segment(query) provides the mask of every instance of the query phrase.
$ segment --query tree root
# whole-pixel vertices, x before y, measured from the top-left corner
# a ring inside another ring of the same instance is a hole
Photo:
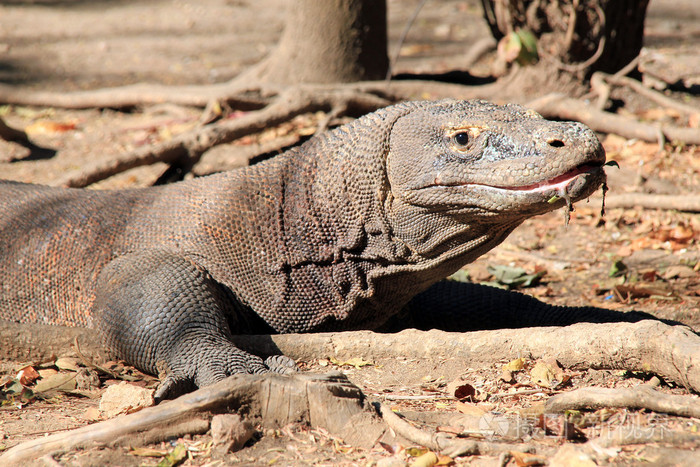
[[[545,404],[545,413],[558,413],[570,410],[577,410],[587,408],[596,409],[608,407],[622,407],[640,409],[647,409],[655,412],[688,417],[700,418],[700,400],[694,396],[671,395],[659,392],[647,385],[643,384],[632,388],[602,388],[594,387],[582,388],[571,391],[560,393],[549,398]]]
[[[661,427],[644,427],[635,426],[631,427],[621,427],[615,430],[588,441],[584,446],[596,445],[605,448],[617,446],[624,446],[634,444],[661,443],[677,446],[687,445],[696,446],[700,446],[700,435],[696,433],[672,430]]]
[[[0,102],[22,105],[37,105],[70,108],[127,108],[144,105],[168,103],[211,108],[213,101],[232,109],[256,111],[233,120],[222,120],[177,136],[169,141],[142,148],[105,160],[97,161],[65,176],[55,183],[60,186],[83,187],[129,169],[158,162],[179,163],[188,168],[195,164],[202,153],[212,147],[284,122],[299,114],[322,110],[330,113],[328,119],[319,125],[321,129],[334,117],[345,115],[357,116],[404,99],[446,98],[466,99],[481,98],[502,100],[503,82],[475,86],[416,80],[372,81],[333,85],[302,85],[282,88],[272,85],[245,87],[233,80],[227,83],[204,86],[180,86],[172,87],[140,84],[116,88],[70,93],[58,93],[21,90],[11,86],[0,85]],[[596,109],[578,100],[552,94],[526,103],[546,117],[581,121],[597,131],[613,133],[646,141],[675,140],[690,144],[700,144],[700,130],[696,129],[644,123]],[[615,75],[597,80],[607,79],[626,84],[624,78]]]
[[[284,149],[290,147],[299,143],[300,139],[299,135],[293,134],[281,136],[270,141],[258,143],[242,145],[231,144],[219,145],[205,152],[202,156],[198,163],[193,166],[192,173],[197,177],[235,169],[249,165],[261,156],[267,154],[277,154],[283,152]]]
[[[671,326],[655,320],[645,320],[635,323],[577,324],[565,327],[528,328],[458,333],[435,330],[427,331],[406,330],[395,334],[379,334],[368,331],[295,335],[251,336],[236,336],[235,340],[242,347],[266,355],[280,352],[294,359],[308,360],[325,356],[334,356],[339,359],[357,357],[371,360],[401,356],[407,358],[443,358],[449,361],[464,360],[471,365],[490,364],[497,360],[507,360],[520,356],[532,359],[554,357],[565,367],[575,369],[623,369],[653,373],[695,392],[700,392],[700,337],[684,326]]]
[[[173,86],[142,84],[75,92],[56,92],[28,90],[9,85],[0,85],[0,102],[12,105],[37,106],[76,109],[102,108],[125,109],[167,103],[186,106],[204,108],[212,102],[224,102],[233,109],[242,110],[250,110],[259,109],[269,104],[273,97],[286,92],[311,94],[315,91],[323,94],[353,92],[383,95],[392,102],[412,98],[426,98],[420,96],[449,97],[464,99],[498,97],[498,89],[492,85],[468,86],[457,84],[418,80],[370,81],[342,84],[324,85],[304,85],[283,87],[270,84],[246,85],[235,79],[221,84]]]
[[[345,92],[318,92],[303,88],[293,88],[282,93],[267,107],[232,120],[224,120],[181,134],[166,142],[138,149],[116,157],[98,161],[75,172],[68,174],[55,183],[60,186],[75,187],[83,187],[132,168],[159,162],[172,163],[185,160],[190,164],[196,163],[203,152],[216,145],[229,142],[248,134],[259,132],[271,126],[278,125],[300,114],[322,110],[331,111],[339,107],[346,108],[353,112],[366,113],[389,104],[386,99],[369,93]]]
[[[528,445],[520,445],[469,440],[455,438],[444,433],[429,431],[418,428],[406,421],[385,405],[380,403],[374,403],[375,407],[386,424],[399,435],[414,443],[440,453],[453,457],[469,455],[480,455],[495,454],[517,450],[524,452],[528,449]]]
[[[551,118],[580,121],[596,131],[607,133],[613,133],[630,139],[634,138],[649,142],[658,142],[661,135],[668,140],[681,142],[685,144],[700,144],[700,129],[690,128],[684,128],[668,125],[656,125],[637,121],[611,113],[602,111],[577,99],[572,99],[560,94],[550,94],[532,101],[525,104],[547,118]]]
[[[83,447],[145,444],[183,435],[208,432],[213,413],[229,413],[243,407],[247,417],[256,419],[265,427],[278,428],[293,422],[306,422],[314,426],[321,427],[338,436],[364,438],[364,445],[374,445],[384,431],[383,425],[375,418],[374,423],[367,419],[368,408],[363,404],[363,393],[340,373],[330,373],[326,375],[298,374],[289,377],[275,374],[257,375],[237,375],[215,384],[153,407],[149,407],[137,412],[76,429],[43,437],[14,446],[0,456],[0,465],[17,465],[21,462],[37,458],[51,452],[63,452]],[[365,423],[359,423],[363,432],[357,433],[358,418]]]
[[[468,332],[420,331],[409,329],[392,335],[365,331],[303,334],[234,336],[235,343],[240,347],[255,354],[268,356],[281,353],[297,360],[311,360],[326,356],[334,356],[341,359],[356,357],[372,360],[403,358],[430,359],[443,358],[447,361],[466,361],[471,365],[490,364],[498,360],[508,360],[521,356],[533,359],[555,357],[562,366],[573,369],[621,369],[654,373],[700,394],[700,336],[683,326],[672,326],[656,320],[646,320],[635,323],[620,322],[600,324],[582,323],[564,327],[547,327]],[[95,330],[2,322],[0,329],[0,358],[26,359],[71,353],[71,344],[76,337],[80,339],[81,351],[88,356],[99,355],[99,342]],[[37,349],[36,342],[52,342],[52,347]]]
[[[86,91],[65,92],[36,91],[13,86],[0,84],[0,102],[5,104],[31,106],[51,107],[72,109],[109,108],[116,109],[124,109],[165,103],[204,108],[209,102],[217,100],[224,100],[234,107],[243,110],[247,110],[264,107],[267,103],[265,99],[254,95],[247,96],[244,89],[238,87],[234,88],[228,83],[203,85],[168,86],[144,84],[137,84],[120,87],[98,89]]]
[[[639,207],[649,209],[655,209],[672,210],[695,213],[700,212],[700,195],[689,194],[681,195],[649,194],[647,193],[628,193],[624,194],[606,195],[605,204],[605,208],[630,208]]]
[[[628,87],[639,94],[664,107],[673,109],[684,114],[693,114],[700,113],[698,108],[688,105],[670,98],[659,92],[647,87],[642,83],[634,79],[625,76],[621,76],[617,74],[613,75],[597,71],[591,79],[592,82],[600,79],[612,85]]]

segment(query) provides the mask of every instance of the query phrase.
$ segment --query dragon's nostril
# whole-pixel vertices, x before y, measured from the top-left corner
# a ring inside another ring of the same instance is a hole
[[[546,142],[551,146],[557,148],[564,147],[565,145],[563,141],[559,139],[551,139]]]

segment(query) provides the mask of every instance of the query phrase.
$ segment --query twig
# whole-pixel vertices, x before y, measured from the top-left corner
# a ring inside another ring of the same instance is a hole
[[[620,407],[651,410],[657,412],[687,417],[700,418],[700,400],[695,396],[671,395],[659,392],[647,385],[640,385],[632,388],[600,388],[594,387],[582,388],[558,394],[548,399],[545,404],[545,411],[549,413],[559,413],[568,410],[577,410],[585,408],[597,409],[608,407]]]
[[[405,400],[417,401],[424,400],[454,400],[454,397],[449,397],[442,395],[412,395],[388,394],[384,394],[380,396],[387,400],[392,400],[396,401]]]
[[[124,379],[119,375],[114,372],[94,363],[90,359],[83,355],[80,350],[79,341],[77,337],[74,340],[74,348],[77,355],[84,365],[95,370],[97,370],[115,379]],[[134,380],[132,379],[126,379],[127,380]]]
[[[561,391],[554,391],[550,389],[544,388],[538,388],[536,389],[524,389],[513,392],[505,392],[497,393],[489,395],[489,399],[496,398],[500,398],[512,396],[529,395],[541,393],[544,394],[555,394]]]
[[[425,447],[431,450],[447,454],[452,457],[463,455],[476,455],[480,453],[478,442],[470,440],[457,440],[443,433],[429,432],[413,426],[394,413],[390,408],[383,404],[377,402],[376,407],[386,424],[396,433],[412,442]]]
[[[427,0],[421,0],[414,10],[412,15],[402,31],[401,35],[396,46],[396,50],[394,55],[393,60],[390,61],[385,79],[386,81],[390,81],[392,76],[393,69],[395,68],[400,56],[401,49],[409,31]]]
[[[638,65],[640,61],[640,55],[638,55],[633,59],[629,63],[612,75],[615,79],[616,78],[622,77],[627,75],[635,69]]]

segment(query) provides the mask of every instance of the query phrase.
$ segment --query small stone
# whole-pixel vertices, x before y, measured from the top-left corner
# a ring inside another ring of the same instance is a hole
[[[252,424],[248,421],[242,419],[238,414],[222,414],[212,417],[211,424],[211,432],[215,451],[224,454],[240,450],[245,444],[254,435],[255,430]]]
[[[154,405],[153,391],[130,384],[124,381],[117,384],[110,386],[106,389],[100,401],[100,409],[106,418],[110,418],[120,414],[132,413],[147,407]]]

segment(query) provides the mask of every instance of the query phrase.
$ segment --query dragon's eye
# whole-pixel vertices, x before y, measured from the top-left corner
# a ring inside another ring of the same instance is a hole
[[[464,131],[461,131],[456,133],[452,136],[453,140],[458,146],[465,147],[469,142],[469,136],[468,132]]]

